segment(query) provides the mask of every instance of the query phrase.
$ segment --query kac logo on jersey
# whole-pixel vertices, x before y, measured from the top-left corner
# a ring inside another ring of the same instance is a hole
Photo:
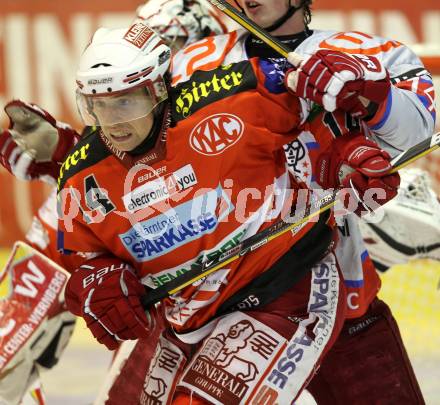
[[[199,123],[191,132],[189,141],[192,148],[199,153],[210,156],[220,154],[239,141],[244,131],[244,125],[242,120],[236,116],[231,114],[223,113],[209,116]]]

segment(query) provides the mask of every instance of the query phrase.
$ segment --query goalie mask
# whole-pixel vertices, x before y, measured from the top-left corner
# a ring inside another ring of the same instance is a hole
[[[186,46],[209,35],[222,34],[226,32],[226,28],[222,23],[217,15],[212,10],[210,5],[203,0],[151,0],[137,9],[137,15],[139,19],[143,20],[158,33],[160,34],[173,50],[179,46]],[[182,43],[178,44],[178,39],[183,39]]]
[[[383,210],[383,219],[379,222],[367,222],[368,216],[360,222],[362,234],[368,250],[371,257],[376,264],[379,270],[385,270],[392,265],[405,263],[410,259],[426,258],[440,261],[440,202],[431,187],[428,173],[419,169],[400,170],[401,178],[401,184],[397,197],[378,209]]]

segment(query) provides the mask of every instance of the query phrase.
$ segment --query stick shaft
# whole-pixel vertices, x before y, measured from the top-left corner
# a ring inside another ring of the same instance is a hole
[[[227,1],[223,0],[209,0],[210,3],[232,19],[244,28],[260,39],[271,47],[275,50],[282,56],[287,58],[288,53],[293,53],[289,48],[276,38],[260,27],[250,19],[244,14],[237,10],[234,6],[230,5]],[[302,59],[300,55],[298,55],[298,60]]]
[[[440,147],[440,132],[437,133],[415,145],[397,156],[391,161],[393,168],[390,173],[393,173],[405,167],[410,164],[414,161],[432,152]]]
[[[163,299],[178,292],[184,288],[220,269],[244,255],[264,245],[272,240],[297,227],[326,211],[330,209],[336,204],[337,194],[335,191],[326,195],[314,203],[303,210],[294,218],[300,218],[292,221],[291,218],[277,222],[264,230],[246,239],[236,246],[213,259],[207,261],[202,264],[195,265],[187,272],[166,283],[162,286],[148,292],[149,293],[141,298],[142,305],[146,308]],[[439,132],[417,144],[410,148],[393,159],[391,163],[393,167],[391,174],[440,147],[440,132]]]

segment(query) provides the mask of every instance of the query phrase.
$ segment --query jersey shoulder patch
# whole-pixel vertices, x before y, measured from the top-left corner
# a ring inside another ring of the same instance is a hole
[[[239,93],[251,90],[257,88],[257,78],[253,66],[248,60],[237,62],[226,65],[221,65],[209,71],[198,70],[188,80],[171,87],[170,94],[172,109],[171,111],[173,124],[187,118],[192,114],[201,109],[213,103],[235,95]]]
[[[87,168],[94,165],[100,161],[111,155],[111,153],[102,143],[97,128],[93,129],[95,130],[89,129],[83,132],[83,135],[78,143],[70,150],[61,167],[58,179],[58,191],[61,191],[68,179],[73,177],[74,175]]]
[[[174,85],[189,80],[191,76],[194,72],[199,70],[204,71],[208,71],[216,68],[223,64],[228,63],[237,62],[243,59],[243,47],[240,39],[244,37],[246,31],[235,31],[225,34],[206,37],[188,46],[180,51],[173,57],[171,70],[172,74],[172,84]]]
[[[326,38],[323,38],[319,44],[319,48],[324,49],[328,49],[353,54],[378,55],[378,54],[391,52],[395,49],[403,46],[403,44],[397,41],[379,37],[356,31],[343,32],[333,33]]]

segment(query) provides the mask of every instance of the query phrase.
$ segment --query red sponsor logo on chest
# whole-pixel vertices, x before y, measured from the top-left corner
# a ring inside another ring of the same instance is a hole
[[[193,149],[198,152],[205,155],[218,155],[239,141],[244,131],[244,125],[242,120],[236,116],[231,114],[224,113],[209,116],[199,123],[192,131],[190,135],[190,144]]]

